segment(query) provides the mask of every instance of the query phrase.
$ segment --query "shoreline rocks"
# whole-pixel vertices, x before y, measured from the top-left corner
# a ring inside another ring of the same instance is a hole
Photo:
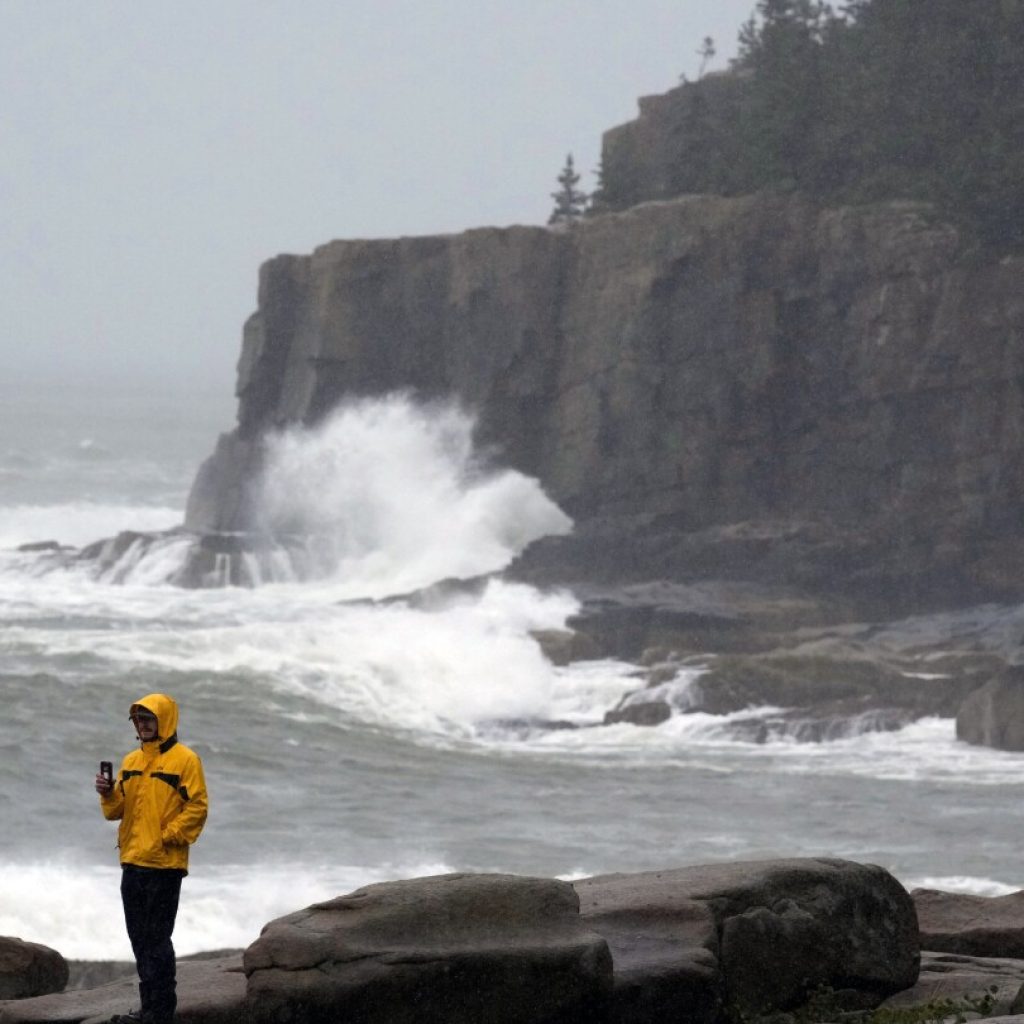
[[[1024,606],[984,605],[884,622],[857,618],[858,604],[787,587],[738,580],[708,579],[688,583],[663,579],[621,584],[566,583],[581,605],[564,630],[540,630],[533,636],[550,662],[557,666],[606,658],[634,663],[638,685],[605,711],[604,723],[657,727],[677,714],[696,712],[731,717],[726,732],[742,741],[767,742],[782,736],[800,742],[822,742],[869,732],[898,730],[923,717],[957,718],[957,737],[965,742],[1024,751],[1024,669],[1017,665],[1024,636]],[[257,585],[262,581],[302,578],[302,562],[311,558],[311,545],[294,536],[278,544],[260,534],[192,534],[180,528],[153,534],[126,532],[78,550],[50,549],[22,554],[40,560],[39,572],[89,562],[96,577],[108,582],[125,581],[145,557],[155,553],[169,582],[185,586]],[[514,567],[470,579],[447,579],[414,591],[360,604],[402,603],[428,614],[478,596],[491,580],[519,581]],[[764,708],[748,718],[736,713]]]
[[[842,860],[799,858],[787,860],[717,864],[639,874],[599,876],[574,882],[496,874],[454,874],[375,884],[272,921],[242,955],[179,961],[179,1019],[182,1024],[280,1024],[350,1019],[365,1024],[647,1024],[683,1016],[694,1024],[720,1024],[730,1014],[793,1009],[820,984],[834,988],[848,1007],[869,1007],[918,980],[919,942],[914,906],[904,888],[884,869]],[[102,1020],[135,1004],[136,979],[130,976],[93,989],[0,1002],[0,1024],[77,1024]]]
[[[880,1007],[887,1012],[911,1011],[940,1000],[973,1001],[988,1018],[1024,1021],[1024,892],[997,898],[905,889],[881,867],[828,858],[716,863],[635,874],[602,875],[569,882],[509,875],[454,874],[371,885],[270,922],[247,950],[208,953],[179,960],[179,1021],[183,1024],[309,1024],[344,1019],[370,1024],[655,1024],[676,1018],[703,1024],[796,1011],[826,994],[831,1014]],[[136,980],[133,975],[93,988],[0,1001],[0,1024],[95,1024],[136,1004]]]

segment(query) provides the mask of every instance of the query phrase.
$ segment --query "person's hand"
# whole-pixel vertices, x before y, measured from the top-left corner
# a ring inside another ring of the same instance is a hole
[[[103,773],[98,773],[95,777],[95,791],[101,796],[109,796],[113,789],[113,784]]]

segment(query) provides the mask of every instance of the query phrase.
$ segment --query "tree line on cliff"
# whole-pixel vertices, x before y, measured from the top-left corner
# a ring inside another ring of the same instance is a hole
[[[831,202],[851,203],[901,198],[931,201],[984,243],[1005,250],[1024,250],[1024,0],[850,0],[837,10],[821,0],[758,0],[755,16],[741,29],[739,54],[729,72],[704,77],[677,90],[676,151],[668,188],[672,194],[708,192],[730,195],[769,189],[794,189]],[[593,211],[622,209],[650,196],[637,196],[627,168],[609,166],[606,153]]]

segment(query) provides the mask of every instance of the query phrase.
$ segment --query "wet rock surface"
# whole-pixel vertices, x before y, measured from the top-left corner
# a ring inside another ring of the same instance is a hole
[[[636,663],[637,686],[606,712],[605,722],[657,726],[673,715],[698,712],[730,718],[724,729],[733,738],[763,742],[781,736],[814,743],[867,732],[897,730],[924,716],[966,719],[980,689],[996,676],[1004,680],[1001,692],[1015,693],[1013,664],[1020,656],[1024,611],[1020,606],[986,606],[886,622],[856,621],[845,603],[818,600],[795,590],[711,580],[692,585],[666,581],[618,587],[581,587],[582,608],[570,623],[582,639],[578,646]],[[1003,700],[1005,713],[988,717],[1009,736],[1024,716]],[[776,709],[743,718],[742,711],[768,708]],[[960,724],[961,738],[973,736]]]

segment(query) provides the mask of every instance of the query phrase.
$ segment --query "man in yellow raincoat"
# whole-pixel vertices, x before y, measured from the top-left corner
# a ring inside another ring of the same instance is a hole
[[[175,700],[164,694],[150,694],[130,706],[130,717],[141,745],[126,756],[114,781],[97,774],[95,786],[103,814],[109,820],[119,820],[118,841],[122,871],[121,892],[126,924],[137,965],[141,1009],[111,1019],[118,1024],[172,1024],[176,1007],[176,969],[172,937],[182,879],[187,873],[190,845],[198,838],[207,817],[208,799],[201,761],[197,755],[177,739],[178,709]]]

